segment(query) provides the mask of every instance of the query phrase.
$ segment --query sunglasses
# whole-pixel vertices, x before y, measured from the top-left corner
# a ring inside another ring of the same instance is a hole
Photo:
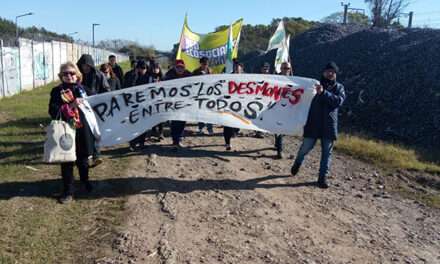
[[[63,72],[62,75],[65,76],[75,76],[76,74],[76,72],[66,71],[67,72]]]
[[[288,67],[283,67],[280,69],[286,70],[290,70],[290,68]]]

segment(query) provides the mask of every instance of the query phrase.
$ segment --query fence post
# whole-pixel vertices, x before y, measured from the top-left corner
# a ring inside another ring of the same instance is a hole
[[[3,50],[3,41],[4,40],[0,39],[0,57],[1,69],[2,69],[1,73],[2,81],[2,97],[6,97],[6,90],[5,74]]]
[[[32,71],[33,85],[33,89],[37,88],[36,87],[35,82],[35,66],[34,49],[33,45],[34,40],[32,38],[31,42],[31,46],[32,62]]]
[[[61,42],[59,42],[59,47],[60,61],[60,66],[63,62],[62,61],[62,53]]]
[[[53,73],[52,78],[53,76],[52,81],[55,81],[55,69],[54,65],[55,67],[54,60],[54,52],[53,39],[51,42],[52,56],[51,55],[52,61],[52,71]]]
[[[19,76],[20,90],[19,92],[21,93],[23,89],[22,88],[22,70],[21,53],[21,42],[19,38],[18,41],[18,56],[19,68],[18,66],[19,72]]]
[[[47,83],[48,76],[46,76],[46,67],[47,69],[46,65],[47,65],[45,53],[45,43],[44,38],[42,43],[43,45],[43,69],[44,81],[44,85],[48,84]]]

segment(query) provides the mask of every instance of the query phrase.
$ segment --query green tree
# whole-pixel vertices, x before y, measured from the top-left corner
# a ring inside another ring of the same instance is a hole
[[[410,0],[364,0],[370,7],[372,18],[372,22],[373,26],[378,27],[387,27],[391,25],[400,15],[409,4]]]
[[[347,22],[350,24],[355,24],[368,25],[369,23],[369,17],[361,13],[353,12],[349,12],[347,15]],[[344,13],[342,12],[336,12],[322,19],[322,22],[327,23],[343,23],[343,17]]]

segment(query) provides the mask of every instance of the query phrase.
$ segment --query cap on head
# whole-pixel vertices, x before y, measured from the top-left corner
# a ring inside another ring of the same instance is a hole
[[[332,61],[328,63],[327,64],[324,69],[324,71],[327,70],[333,70],[337,73],[340,73],[340,69],[339,68],[335,62]]]
[[[184,67],[185,65],[184,61],[181,59],[177,59],[175,63],[175,66],[180,66]]]
[[[147,65],[145,61],[143,60],[139,60],[138,62],[137,60],[136,67],[137,68],[147,68]]]
[[[206,56],[202,57],[201,57],[199,61],[201,63],[208,63],[209,60],[208,57],[204,57]]]

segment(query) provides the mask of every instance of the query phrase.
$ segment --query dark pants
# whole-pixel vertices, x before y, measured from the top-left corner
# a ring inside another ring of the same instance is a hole
[[[173,139],[173,144],[176,145],[180,143],[181,139],[183,136],[186,123],[185,121],[171,121],[170,127],[171,131],[172,141]]]
[[[278,153],[281,153],[283,149],[283,135],[275,134],[275,147]]]
[[[160,137],[164,136],[163,135],[163,123],[161,123],[157,125],[152,128],[152,130],[155,136]]]
[[[72,162],[64,163],[61,164],[61,171],[63,183],[63,193],[66,195],[73,195],[74,191],[74,179],[73,168],[76,163],[79,173],[81,182],[88,182],[89,178],[89,174],[88,159],[87,157],[79,157],[76,162]]]
[[[200,122],[198,124],[198,128],[200,131],[204,129],[203,128],[206,126],[207,127],[207,131],[210,133],[214,132],[213,131],[213,125],[211,124],[207,124]]]
[[[229,127],[225,126],[223,132],[224,139],[226,144],[229,145],[231,141],[231,138],[236,136],[237,132],[238,134],[239,129],[231,127]]]

